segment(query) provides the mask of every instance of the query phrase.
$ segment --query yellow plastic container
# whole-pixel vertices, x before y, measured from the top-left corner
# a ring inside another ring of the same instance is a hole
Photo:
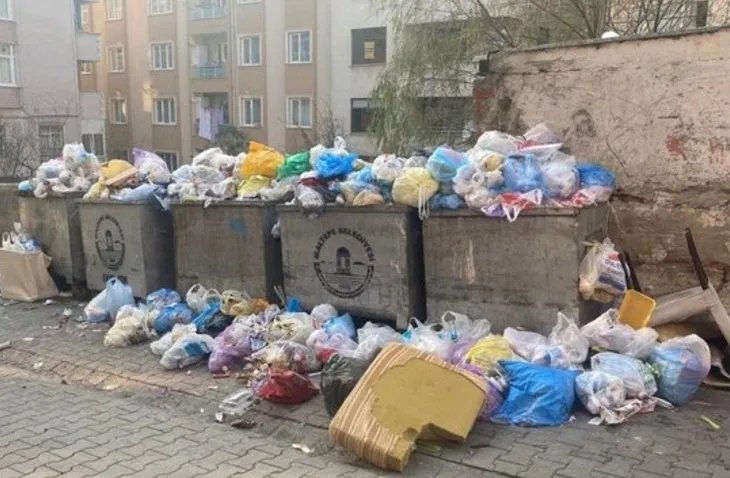
[[[654,299],[634,290],[628,290],[625,295],[619,310],[618,320],[631,326],[635,329],[639,329],[647,326],[651,318],[651,316],[656,306],[656,302]]]

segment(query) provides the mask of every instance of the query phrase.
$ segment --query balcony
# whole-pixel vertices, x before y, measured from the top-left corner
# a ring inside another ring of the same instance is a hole
[[[209,64],[205,65],[192,65],[192,76],[197,79],[204,79],[225,78],[227,74],[226,65],[224,64]]]
[[[226,16],[226,10],[224,5],[216,4],[210,4],[206,5],[191,6],[190,10],[190,20],[200,20],[215,19],[222,18]]]
[[[76,61],[93,62],[99,62],[101,58],[101,38],[99,34],[76,31]]]

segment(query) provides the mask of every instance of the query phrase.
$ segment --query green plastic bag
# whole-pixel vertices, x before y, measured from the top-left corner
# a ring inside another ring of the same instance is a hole
[[[307,151],[288,156],[283,164],[278,169],[277,179],[282,179],[298,175],[311,170],[311,166],[309,161],[310,157],[310,153]]]

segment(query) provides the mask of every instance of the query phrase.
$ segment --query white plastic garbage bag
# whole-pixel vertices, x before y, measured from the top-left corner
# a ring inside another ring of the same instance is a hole
[[[563,347],[566,351],[568,355],[568,361],[575,366],[579,366],[586,361],[588,355],[589,343],[588,339],[584,336],[574,320],[567,317],[563,313],[558,313],[558,320],[556,324],[548,338],[548,342],[550,345]]]
[[[196,333],[196,325],[191,323],[192,324],[175,324],[172,330],[164,335],[159,339],[151,343],[150,346],[151,351],[156,355],[161,356],[174,345],[174,343],[181,339],[183,336]]]
[[[646,327],[636,330],[618,320],[618,310],[610,309],[597,318],[581,328],[583,335],[588,339],[591,346],[599,347],[604,350],[611,351],[630,356],[643,360],[649,357],[651,353],[657,346],[658,334],[654,329]]]
[[[163,355],[160,361],[161,365],[168,369],[172,369],[183,368],[203,360],[210,355],[214,348],[214,339],[208,335],[194,333],[185,335],[173,344]]]
[[[595,371],[599,371],[619,377],[623,381],[626,391],[627,398],[653,396],[657,391],[657,387],[656,380],[652,371],[646,364],[635,358],[610,352],[602,352],[591,357],[591,369]]]
[[[107,347],[123,347],[132,345],[146,341],[155,335],[154,330],[149,327],[147,320],[147,315],[146,311],[131,305],[124,305],[118,312],[113,326],[106,334],[104,338],[104,345]]]

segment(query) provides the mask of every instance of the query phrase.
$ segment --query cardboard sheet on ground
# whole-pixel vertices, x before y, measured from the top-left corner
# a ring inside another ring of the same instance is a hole
[[[20,252],[0,249],[0,294],[4,299],[30,302],[51,297],[58,295],[58,291],[49,274],[47,269],[52,259],[41,252]]]
[[[380,353],[339,410],[329,427],[330,440],[340,445],[373,464],[385,469],[403,471],[417,439],[430,441],[443,440],[462,442],[466,439],[484,403],[486,391],[484,382],[478,377],[443,361],[434,356],[401,344],[391,344]]]

